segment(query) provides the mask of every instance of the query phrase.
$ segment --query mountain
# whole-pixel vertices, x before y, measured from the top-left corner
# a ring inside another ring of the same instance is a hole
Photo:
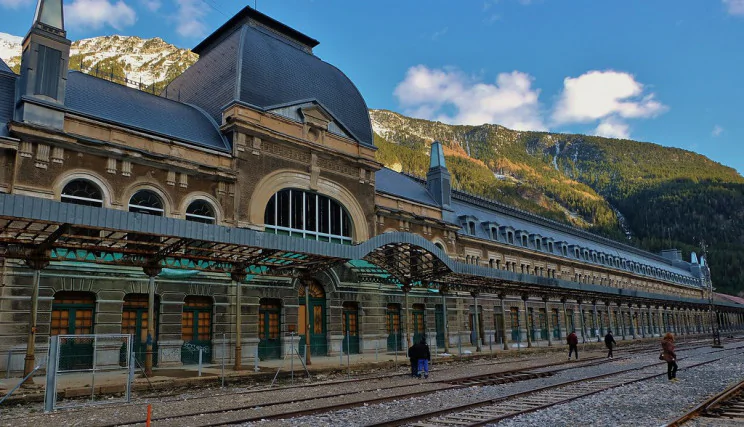
[[[13,57],[21,55],[21,47],[22,37],[14,36],[6,33],[0,32],[0,58],[7,63]]]
[[[423,177],[428,166],[428,146],[434,140],[442,141],[455,188],[491,198],[652,251],[675,247],[682,250],[687,258],[692,250],[701,253],[701,244],[706,243],[717,289],[724,292],[741,293],[744,289],[744,199],[744,178],[733,169],[690,151],[643,142],[582,135],[516,131],[498,125],[462,126],[411,118],[386,110],[370,110],[371,118],[376,137],[377,159],[388,167]]]
[[[157,91],[181,73],[198,59],[197,55],[186,49],[180,49],[158,38],[144,39],[134,36],[126,36],[112,35],[79,40],[72,43],[70,55],[70,68],[122,82],[126,79],[129,86]],[[20,68],[21,38],[0,33],[0,56],[16,73]]]

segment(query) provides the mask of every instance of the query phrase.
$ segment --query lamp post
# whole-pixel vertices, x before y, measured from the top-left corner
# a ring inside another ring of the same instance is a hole
[[[713,341],[712,348],[722,348],[718,326],[718,320],[714,309],[713,298],[713,287],[710,272],[707,261],[707,247],[703,241],[702,246],[704,256],[701,263],[704,283],[708,291],[709,305],[709,313],[711,324],[711,328],[713,336]]]

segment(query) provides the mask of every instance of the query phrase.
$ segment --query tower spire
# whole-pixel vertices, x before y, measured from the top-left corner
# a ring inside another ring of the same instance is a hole
[[[65,32],[62,0],[38,0],[33,27],[38,27],[42,29],[56,33],[64,37],[66,36]]]
[[[430,167],[427,173],[427,188],[432,195],[435,201],[441,206],[446,209],[450,209],[451,199],[451,176],[446,167],[442,144],[438,141],[434,141],[431,146],[430,161]]]

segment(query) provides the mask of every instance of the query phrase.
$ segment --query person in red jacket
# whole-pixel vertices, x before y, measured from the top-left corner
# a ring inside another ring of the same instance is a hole
[[[676,373],[678,368],[676,362],[676,356],[674,342],[674,336],[669,332],[665,334],[665,335],[661,343],[662,349],[662,357],[667,363],[667,369],[668,379],[673,382],[677,382]]]
[[[571,330],[573,331],[568,335],[567,340],[567,342],[569,346],[569,351],[568,360],[570,360],[571,356],[571,354],[575,352],[575,357],[577,361],[578,359],[578,338],[575,332],[575,330]]]

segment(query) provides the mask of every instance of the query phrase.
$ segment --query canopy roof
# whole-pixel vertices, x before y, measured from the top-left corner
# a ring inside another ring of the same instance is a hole
[[[348,263],[362,279],[375,282],[399,283],[406,287],[422,287],[432,289],[516,295],[535,295],[549,297],[567,297],[590,301],[617,302],[662,305],[706,305],[708,300],[684,298],[534,276],[462,263],[449,258],[443,251],[421,236],[409,233],[385,233],[354,246],[308,240],[244,229],[214,225],[103,208],[75,205],[28,196],[0,194],[0,257],[23,260],[33,268],[33,261],[69,261],[116,265],[224,272],[237,272],[259,275],[287,275],[297,277],[314,274],[335,265],[353,260],[363,260],[368,263]],[[716,301],[716,305],[743,308],[731,302]]]

